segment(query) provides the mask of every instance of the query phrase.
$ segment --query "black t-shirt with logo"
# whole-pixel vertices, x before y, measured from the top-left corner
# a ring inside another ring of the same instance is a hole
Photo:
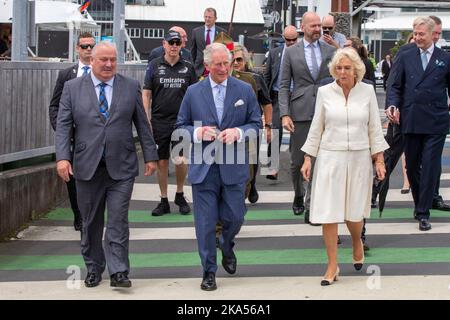
[[[160,120],[164,122],[175,122],[178,114],[181,103],[187,88],[198,80],[196,76],[194,67],[190,62],[180,59],[175,65],[171,66],[162,56],[149,62],[146,72],[144,85],[144,89],[152,90],[151,116],[152,120]]]

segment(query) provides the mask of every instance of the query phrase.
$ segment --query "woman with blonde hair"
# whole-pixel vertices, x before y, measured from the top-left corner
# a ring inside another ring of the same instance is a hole
[[[361,235],[364,218],[370,217],[372,182],[372,170],[374,161],[378,179],[384,180],[385,171],[383,151],[389,148],[383,136],[376,95],[372,86],[361,81],[365,72],[365,67],[357,52],[351,48],[344,48],[337,51],[329,66],[330,73],[336,81],[319,88],[316,102],[315,113],[307,139],[301,150],[305,152],[305,160],[300,172],[308,182],[311,175],[311,157],[316,157],[312,187],[310,222],[322,224],[324,240],[328,258],[328,267],[321,282],[321,286],[330,285],[336,280],[339,273],[337,254],[337,241],[338,223],[346,223],[352,237],[353,265],[356,270],[361,270],[364,262],[364,253]]]

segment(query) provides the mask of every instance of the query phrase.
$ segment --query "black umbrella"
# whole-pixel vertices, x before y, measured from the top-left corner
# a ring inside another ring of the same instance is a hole
[[[383,212],[386,199],[389,188],[389,179],[391,174],[395,168],[404,150],[404,139],[400,129],[400,125],[389,123],[387,134],[385,138],[390,146],[390,148],[384,152],[386,171],[385,179],[379,182],[379,184],[377,187],[379,191],[379,217],[381,217]]]

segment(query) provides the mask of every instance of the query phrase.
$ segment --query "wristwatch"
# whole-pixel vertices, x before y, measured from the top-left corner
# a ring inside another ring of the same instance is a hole
[[[266,123],[264,127],[272,129],[273,127],[272,123]]]

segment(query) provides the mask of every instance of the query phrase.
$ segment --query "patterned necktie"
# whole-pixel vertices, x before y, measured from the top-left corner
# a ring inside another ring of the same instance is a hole
[[[422,52],[421,57],[423,69],[425,71],[426,68],[428,63],[427,55],[427,51],[423,51],[425,52]]]
[[[216,94],[214,98],[217,114],[219,120],[219,124],[221,123],[224,109],[224,99],[225,87],[219,84],[217,85],[216,86]]]
[[[207,29],[206,40],[206,46],[210,44],[211,44],[210,33],[211,30],[209,29]]]
[[[105,89],[105,88],[107,85],[107,84],[103,82],[99,84],[100,89],[99,98],[99,109],[102,114],[105,118],[106,119],[108,119],[109,115],[108,106],[108,102],[106,98]]]
[[[84,66],[82,67],[83,71],[83,75],[82,73],[83,76],[87,74],[89,74],[90,66]]]
[[[318,76],[319,70],[315,53],[314,49],[312,44],[309,44],[309,45],[311,52],[311,58],[312,62],[311,68],[312,66],[312,71],[311,73],[314,80],[316,80]]]

